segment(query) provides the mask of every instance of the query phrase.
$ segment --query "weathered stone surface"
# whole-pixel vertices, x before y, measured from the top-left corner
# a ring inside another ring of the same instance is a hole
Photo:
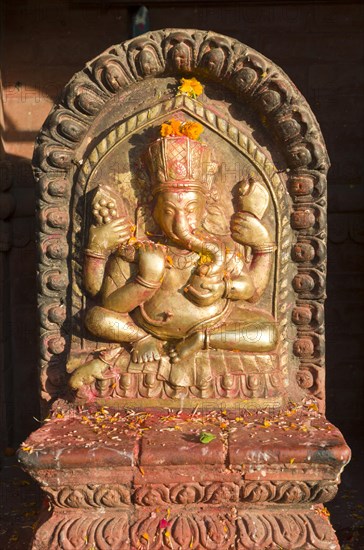
[[[259,424],[252,422],[250,429],[244,426],[239,426],[229,437],[229,462],[235,465],[242,464],[243,468],[251,464],[267,465],[280,463],[285,464],[293,464],[290,473],[294,476],[296,465],[304,463],[313,465],[326,464],[334,469],[339,468],[350,460],[350,450],[345,443],[339,430],[330,423],[323,417],[311,417],[307,414],[298,413],[275,421],[269,417]]]
[[[50,420],[23,443],[20,455],[23,465],[37,479],[48,496],[49,507],[43,513],[41,526],[35,534],[33,549],[58,548],[61,541],[77,541],[86,536],[89,544],[112,549],[147,547],[155,549],[162,548],[170,541],[182,548],[238,548],[268,548],[270,544],[282,544],[295,549],[309,543],[311,548],[336,549],[338,545],[320,503],[329,501],[335,496],[340,473],[351,454],[339,432],[313,408],[294,408],[270,415],[266,412],[246,413],[238,417],[222,412],[188,414],[159,411],[139,412],[130,410],[125,412],[93,408],[82,412],[72,411],[59,402]],[[216,438],[207,443],[200,442],[201,433],[215,434]],[[290,508],[255,508],[267,504],[284,504]]]
[[[200,434],[202,430],[191,426],[191,423],[177,424],[178,430],[174,428],[168,428],[172,431],[167,431],[163,429],[161,424],[157,424],[154,428],[144,434],[141,442],[140,459],[141,465],[158,466],[194,465],[201,467],[204,465],[214,465],[216,468],[225,463],[225,452],[223,442],[218,436],[219,432],[217,428],[213,426],[207,426],[206,429],[217,438],[206,444],[200,443]]]

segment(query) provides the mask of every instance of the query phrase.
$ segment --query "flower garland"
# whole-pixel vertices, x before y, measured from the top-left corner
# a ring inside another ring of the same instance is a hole
[[[202,125],[198,122],[189,121],[183,122],[177,119],[171,118],[170,120],[162,124],[160,131],[162,137],[173,136],[171,137],[185,136],[189,138],[194,140],[198,140],[200,136],[204,129]]]

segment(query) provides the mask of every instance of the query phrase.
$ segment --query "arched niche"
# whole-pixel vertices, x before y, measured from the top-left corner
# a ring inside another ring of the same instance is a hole
[[[106,178],[110,177],[110,166],[119,156],[121,165],[114,174],[125,175],[146,144],[140,136],[149,135],[167,118],[176,112],[202,122],[205,128],[204,138],[215,148],[220,167],[225,163],[227,184],[225,192],[230,193],[236,169],[231,166],[234,151],[242,166],[257,172],[269,190],[272,206],[271,215],[278,246],[271,281],[262,299],[276,320],[280,333],[279,366],[286,397],[313,396],[324,406],[323,304],[325,281],[325,182],[329,162],[318,125],[307,103],[283,71],[259,53],[233,39],[205,31],[168,29],[151,33],[111,48],[93,60],[71,80],[44,125],[37,139],[33,163],[39,191],[40,226],[39,231],[40,259],[39,265],[41,332],[41,377],[42,397],[48,400],[62,394],[66,386],[65,362],[70,351],[82,349],[88,336],[82,333],[82,315],[84,300],[80,279],[82,264],[81,250],[87,225],[87,195],[98,182],[94,172],[107,172]],[[180,77],[195,76],[204,86],[204,94],[197,99],[176,95]],[[218,140],[225,144],[220,151]]]

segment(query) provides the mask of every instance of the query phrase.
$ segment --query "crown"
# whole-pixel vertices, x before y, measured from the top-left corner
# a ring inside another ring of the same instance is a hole
[[[146,158],[152,182],[152,195],[162,191],[172,190],[189,191],[196,190],[206,194],[210,187],[211,175],[215,173],[217,169],[217,164],[211,160],[211,151],[207,144],[197,141],[186,136],[166,136],[158,139],[151,144],[148,149],[146,154]]]

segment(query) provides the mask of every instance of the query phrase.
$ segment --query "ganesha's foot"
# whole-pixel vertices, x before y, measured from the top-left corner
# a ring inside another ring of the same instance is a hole
[[[203,349],[205,344],[205,332],[197,332],[192,334],[192,335],[181,341],[171,350],[170,354],[170,358],[172,363],[177,363],[178,361],[185,360],[193,354]]]
[[[161,360],[161,347],[162,343],[151,335],[147,335],[139,340],[133,343],[133,347],[131,355],[132,361],[135,363],[141,363],[157,361]]]
[[[78,367],[73,373],[69,381],[69,384],[73,390],[78,390],[85,386],[89,386],[95,382],[104,380],[114,378],[118,375],[118,371],[109,364],[99,358],[95,358],[81,366]]]

